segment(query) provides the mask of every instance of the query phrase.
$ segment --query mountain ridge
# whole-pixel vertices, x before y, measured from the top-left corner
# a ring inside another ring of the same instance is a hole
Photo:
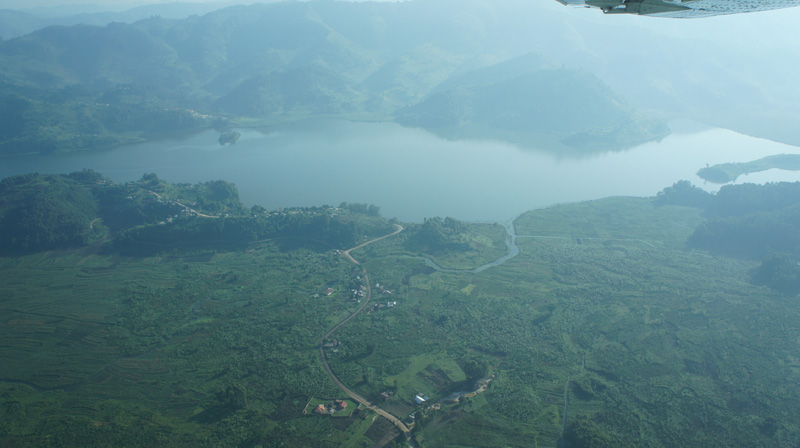
[[[231,7],[178,20],[152,17],[129,24],[115,23],[100,27],[85,25],[46,28],[24,36],[0,42],[0,96],[29,98],[25,90],[30,87],[53,93],[78,85],[96,97],[67,98],[52,105],[57,108],[81,107],[90,111],[105,92],[127,85],[145,86],[169,93],[170,103],[154,108],[176,108],[214,117],[203,125],[244,122],[266,124],[321,114],[382,120],[399,113],[403,122],[432,128],[407,116],[438,94],[467,84],[488,94],[490,86],[523,74],[561,67],[567,74],[582,70],[593,75],[595,80],[584,79],[580,88],[598,98],[613,90],[624,102],[606,101],[615,116],[626,116],[628,136],[610,137],[602,145],[619,148],[664,136],[664,129],[644,124],[658,120],[644,117],[653,110],[659,118],[684,117],[792,142],[792,132],[783,126],[795,116],[788,97],[774,110],[752,91],[742,101],[728,91],[752,80],[727,83],[724,64],[714,64],[719,82],[711,89],[703,89],[700,77],[680,89],[674,82],[687,77],[662,68],[675,59],[669,44],[647,33],[644,42],[656,42],[664,55],[661,65],[643,57],[647,73],[659,73],[659,79],[620,76],[614,59],[599,64],[601,56],[581,34],[605,29],[592,24],[580,32],[557,27],[568,19],[563,13],[539,9],[539,17],[527,17],[540,26],[514,38],[531,7],[514,0],[493,4],[477,1],[463,3],[441,0],[425,3],[284,2]],[[596,113],[597,123],[583,121],[568,133],[556,132],[566,145],[581,146],[592,140],[605,115]],[[0,152],[31,152],[9,135],[0,135]],[[476,121],[475,128],[489,124],[491,138],[511,139],[500,132],[510,126]],[[528,105],[520,104],[503,115],[512,117],[531,111]],[[133,126],[128,130],[138,139],[147,138],[151,130]],[[98,130],[112,146],[121,136],[107,129]],[[731,115],[730,110],[763,111],[760,117]],[[554,84],[537,86],[540,93],[556,90]],[[565,90],[562,104],[576,104]],[[536,114],[530,115],[527,122],[536,122]],[[584,139],[570,139],[572,135],[584,135]],[[571,112],[580,116],[583,106]],[[617,36],[610,33],[597,41]],[[509,16],[518,7],[521,14]],[[525,131],[518,123],[513,129]]]

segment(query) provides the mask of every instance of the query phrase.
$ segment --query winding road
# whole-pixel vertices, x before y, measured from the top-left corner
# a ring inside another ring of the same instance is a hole
[[[340,328],[349,322],[368,306],[372,294],[371,283],[368,272],[362,267],[362,276],[366,285],[366,295],[360,306],[352,313],[335,325],[320,338],[318,345],[320,359],[327,374],[338,387],[351,398],[394,424],[404,434],[409,445],[414,446],[413,441],[410,436],[411,430],[396,416],[370,402],[343,384],[332,370],[327,359],[324,348],[324,343]],[[504,263],[518,254],[519,250],[515,243],[516,235],[513,219],[505,225],[507,233],[506,245],[508,246],[508,253],[493,262],[468,270],[444,269],[435,264],[432,260],[422,257],[411,257],[420,258],[428,265],[439,271],[448,272],[466,272],[477,273]],[[396,230],[389,234],[373,239],[341,252],[349,261],[356,265],[361,266],[360,262],[352,256],[351,252],[376,242],[398,234],[405,229],[400,225],[395,223]]]
[[[433,260],[427,257],[419,256],[399,255],[398,258],[415,259],[423,261],[425,265],[439,272],[460,274],[465,273],[476,274],[491,268],[499,266],[505,263],[518,255],[520,251],[516,243],[516,239],[519,238],[516,233],[515,223],[516,217],[503,224],[507,234],[505,241],[508,250],[506,254],[493,261],[486,263],[475,268],[445,268],[440,266]]]
[[[168,201],[173,203],[184,208],[187,212],[195,214],[197,216],[205,218],[219,218],[219,216],[209,215],[200,212],[176,200],[172,200],[164,199],[161,195],[154,191],[145,189],[145,190],[152,194],[159,199],[164,201]]]
[[[413,446],[410,436],[411,431],[400,419],[388,412],[373,404],[366,399],[350,389],[340,381],[329,365],[324,348],[324,341],[327,339],[340,328],[351,320],[361,312],[368,304],[371,298],[371,283],[368,272],[362,266],[362,275],[366,284],[366,294],[362,304],[352,313],[333,327],[319,340],[318,347],[320,359],[327,374],[340,389],[350,397],[364,406],[393,423],[406,436],[406,441]],[[352,256],[351,252],[365,246],[398,234],[404,230],[402,226],[395,224],[396,230],[391,233],[364,243],[342,252],[343,255],[354,264],[361,266],[361,263]]]

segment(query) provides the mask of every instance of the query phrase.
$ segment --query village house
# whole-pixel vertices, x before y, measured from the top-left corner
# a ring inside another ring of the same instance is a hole
[[[328,415],[333,414],[340,411],[345,411],[348,406],[348,401],[338,399],[333,401],[326,404],[318,404],[315,408],[313,412],[316,414],[324,414]]]

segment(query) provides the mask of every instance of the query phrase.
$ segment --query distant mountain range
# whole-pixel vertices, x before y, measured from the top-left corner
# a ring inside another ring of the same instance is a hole
[[[653,81],[633,76],[621,95],[609,86],[608,69],[593,70],[589,62],[598,58],[585,43],[580,46],[549,33],[547,21],[556,11],[538,10],[519,0],[490,3],[478,1],[433,0],[401,3],[291,2],[237,6],[179,19],[152,16],[132,23],[113,22],[105,26],[82,25],[52,26],[0,43],[0,102],[20,108],[6,111],[18,122],[11,131],[0,125],[0,152],[56,151],[147,138],[164,131],[163,120],[145,120],[146,113],[166,114],[176,129],[235,124],[246,118],[249,123],[267,123],[319,115],[372,120],[395,119],[404,125],[419,126],[451,137],[490,137],[522,142],[550,141],[569,148],[621,148],[663,137],[669,131],[660,119],[676,116],[699,118],[719,103],[721,83],[694,102],[678,92],[665,97],[670,74],[666,69],[653,76],[661,79],[658,93],[642,86]],[[39,132],[41,120],[59,128],[57,141]],[[758,135],[754,121],[737,118],[730,123],[746,124],[745,130]],[[93,123],[90,129],[75,129],[70,122]],[[724,127],[725,120],[705,120]],[[770,132],[781,127],[772,119]],[[718,115],[724,118],[730,109],[724,107]],[[127,89],[148,94],[122,94]],[[776,114],[767,103],[759,107]]]
[[[504,80],[512,71],[499,71],[493,66],[456,79],[435,91],[420,103],[400,110],[396,120],[402,124],[427,128],[441,135],[452,137],[504,136],[523,146],[544,147],[564,152],[590,152],[599,149],[619,149],[629,147],[650,139],[666,136],[670,131],[664,123],[638,112],[619,95],[610,91],[607,85],[587,72],[564,69],[544,69],[524,72]]]
[[[237,2],[229,1],[191,2],[176,2],[152,4],[133,7],[122,5],[77,4],[48,7],[30,8],[31,4],[21,5],[16,2],[0,2],[0,38],[9,39],[22,36],[49,26],[70,26],[82,24],[87,25],[104,26],[113,22],[130,23],[156,16],[167,19],[181,19],[194,15],[203,15],[218,9],[235,4]],[[12,9],[4,4],[15,3],[16,8]],[[23,9],[19,6],[28,7]]]

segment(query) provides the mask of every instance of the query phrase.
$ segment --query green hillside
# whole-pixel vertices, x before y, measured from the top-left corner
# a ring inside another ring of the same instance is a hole
[[[663,123],[644,117],[629,106],[618,96],[610,92],[602,82],[588,73],[568,70],[549,70],[545,69],[521,75],[515,78],[492,83],[491,78],[480,80],[486,84],[467,85],[434,93],[419,104],[400,110],[396,118],[401,124],[414,125],[456,136],[463,133],[476,137],[475,128],[509,131],[514,135],[542,134],[571,147],[582,148],[602,147],[621,149],[667,135],[670,131]]]
[[[387,3],[366,5],[323,2],[284,2],[232,7],[176,21],[154,17],[129,24],[52,26],[0,43],[0,98],[14,122],[0,126],[0,153],[47,153],[102,148],[197,128],[273,123],[317,116],[390,121],[396,112],[400,123],[434,129],[453,122],[485,129],[482,134],[504,140],[519,139],[512,131],[535,137],[544,132],[571,147],[623,147],[664,136],[666,127],[643,116],[595,77],[566,67],[554,72],[545,58],[532,54],[520,56],[485,42],[474,42],[474,29],[483,19],[471,9],[457,21],[444,18],[447,2],[425,6]]]
[[[212,181],[199,184],[169,184],[153,174],[146,174],[139,181],[116,185],[98,173],[89,170],[65,175],[44,175],[32,174],[10,177],[0,182],[0,253],[10,256],[40,251],[102,245],[112,252],[134,255],[153,254],[185,246],[200,245],[208,243],[236,246],[274,238],[293,238],[330,246],[343,247],[351,245],[364,235],[379,234],[393,226],[368,215],[377,215],[377,207],[361,210],[357,203],[337,212],[331,207],[304,208],[281,212],[269,212],[258,206],[247,208],[239,200],[237,186],[223,181]]]
[[[654,198],[611,198],[530,211],[513,221],[519,254],[487,269],[475,269],[507,254],[506,230],[495,224],[471,224],[437,217],[399,229],[366,204],[271,211],[241,208],[234,185],[222,181],[174,186],[151,174],[129,184],[115,185],[91,170],[64,176],[19,175],[0,182],[0,225],[38,235],[79,235],[86,240],[50,239],[51,246],[29,246],[25,252],[0,253],[0,419],[0,446],[32,446],[282,446],[361,447],[384,441],[404,446],[399,429],[338,387],[325,370],[327,364],[348,390],[405,422],[418,447],[631,447],[791,447],[800,444],[798,371],[795,357],[800,317],[797,307],[797,252],[767,257],[764,263],[686,248],[698,232],[736,203],[744,215],[796,207],[797,199],[774,200],[793,185],[729,189],[710,199],[680,182]],[[388,235],[348,253],[342,250]]]

